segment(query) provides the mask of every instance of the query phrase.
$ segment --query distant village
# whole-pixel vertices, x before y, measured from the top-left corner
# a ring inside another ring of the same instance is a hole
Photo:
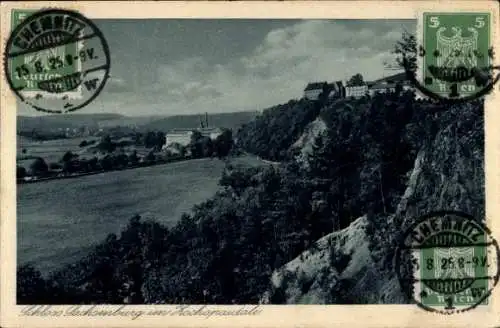
[[[362,80],[358,83],[352,84],[348,82],[336,81],[332,83],[324,82],[316,82],[307,84],[304,90],[304,98],[311,100],[318,100],[321,94],[327,94],[329,99],[336,98],[360,98],[366,96],[373,96],[377,93],[382,93],[395,92],[398,85],[400,85],[401,89],[404,91],[412,89],[411,83],[406,77],[406,73],[403,72],[374,81],[366,82]]]

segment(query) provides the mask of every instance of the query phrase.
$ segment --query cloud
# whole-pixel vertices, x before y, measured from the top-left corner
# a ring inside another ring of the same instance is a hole
[[[353,31],[342,24],[330,21],[301,21],[294,25],[270,31],[261,43],[251,54],[221,65],[210,66],[201,58],[195,57],[160,67],[158,85],[163,88],[163,96],[170,99],[169,106],[181,110],[199,110],[229,111],[253,108],[259,109],[283,102],[291,98],[299,98],[306,83],[313,81],[330,81],[347,78],[359,72],[367,79],[375,79],[383,76],[383,63],[391,58],[390,52],[396,40],[400,38],[402,29],[394,25],[392,30],[374,28],[377,24]]]
[[[123,79],[118,77],[110,76],[106,82],[105,87],[105,91],[108,93],[120,93],[133,91],[130,85]]]
[[[396,41],[400,38],[403,28],[415,23],[407,23],[384,21],[371,21],[358,24],[346,21],[307,20],[284,27],[271,30],[253,50],[245,55],[217,65],[210,64],[204,57],[194,56],[166,64],[158,64],[150,75],[155,77],[152,84],[142,85],[140,89],[120,94],[120,98],[108,96],[110,103],[108,108],[132,114],[137,113],[137,108],[142,108],[153,114],[166,114],[170,115],[203,112],[224,112],[261,109],[302,97],[303,89],[308,82],[344,80],[357,73],[361,73],[366,80],[381,78],[384,73],[383,64],[392,58],[391,51]],[[124,81],[117,78],[106,87],[109,94],[127,85]]]

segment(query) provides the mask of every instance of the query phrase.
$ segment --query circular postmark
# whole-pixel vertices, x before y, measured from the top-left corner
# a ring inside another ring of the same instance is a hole
[[[41,111],[52,113],[67,113],[84,107],[97,97],[103,88],[109,75],[110,63],[110,57],[108,45],[102,33],[93,22],[86,18],[78,12],[59,9],[49,9],[12,17],[12,23],[15,27],[7,42],[5,57],[5,73],[9,84],[14,93],[24,102]]]
[[[424,216],[417,220],[403,235],[396,253],[396,268],[401,287],[406,293],[417,305],[426,310],[444,314],[451,314],[467,311],[482,305],[488,305],[488,298],[499,279],[499,259],[500,251],[497,243],[486,226],[471,216],[460,212],[452,211],[437,211]]]

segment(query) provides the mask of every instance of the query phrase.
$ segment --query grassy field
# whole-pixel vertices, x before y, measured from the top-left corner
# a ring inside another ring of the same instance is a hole
[[[96,139],[97,138],[88,137],[64,139],[41,141],[36,141],[18,135],[17,140],[17,164],[28,169],[34,160],[33,157],[42,157],[47,163],[58,162],[67,151],[71,151],[78,154],[78,153],[82,152],[82,148],[78,147],[82,140],[87,140],[87,141]],[[25,149],[25,154],[21,151]]]
[[[215,159],[201,159],[130,170],[110,172],[66,180],[57,180],[17,186],[17,206],[18,264],[32,262],[45,273],[63,264],[71,262],[81,256],[93,245],[101,241],[110,233],[119,233],[133,215],[139,214],[144,218],[152,218],[169,226],[173,225],[180,217],[182,213],[190,211],[193,205],[200,203],[213,195],[219,189],[218,182],[225,163]],[[259,160],[250,157],[235,159],[238,164],[263,165]]]

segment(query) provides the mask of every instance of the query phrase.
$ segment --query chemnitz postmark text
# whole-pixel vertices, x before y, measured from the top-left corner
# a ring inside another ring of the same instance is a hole
[[[18,98],[38,110],[53,113],[62,113],[69,112],[82,108],[93,100],[100,92],[104,86],[109,74],[110,64],[109,48],[105,39],[101,32],[93,22],[77,12],[57,9],[50,9],[41,11],[23,10],[12,10],[11,21],[12,33],[7,43],[6,49],[5,72],[9,85]]]
[[[440,211],[432,213],[421,218],[407,230],[401,242],[397,255],[397,265],[398,273],[402,287],[419,306],[427,310],[445,314],[449,314],[466,311],[479,306],[488,305],[488,297],[499,279],[498,261],[499,251],[497,242],[493,239],[488,230],[481,222],[466,214],[452,211]]]

